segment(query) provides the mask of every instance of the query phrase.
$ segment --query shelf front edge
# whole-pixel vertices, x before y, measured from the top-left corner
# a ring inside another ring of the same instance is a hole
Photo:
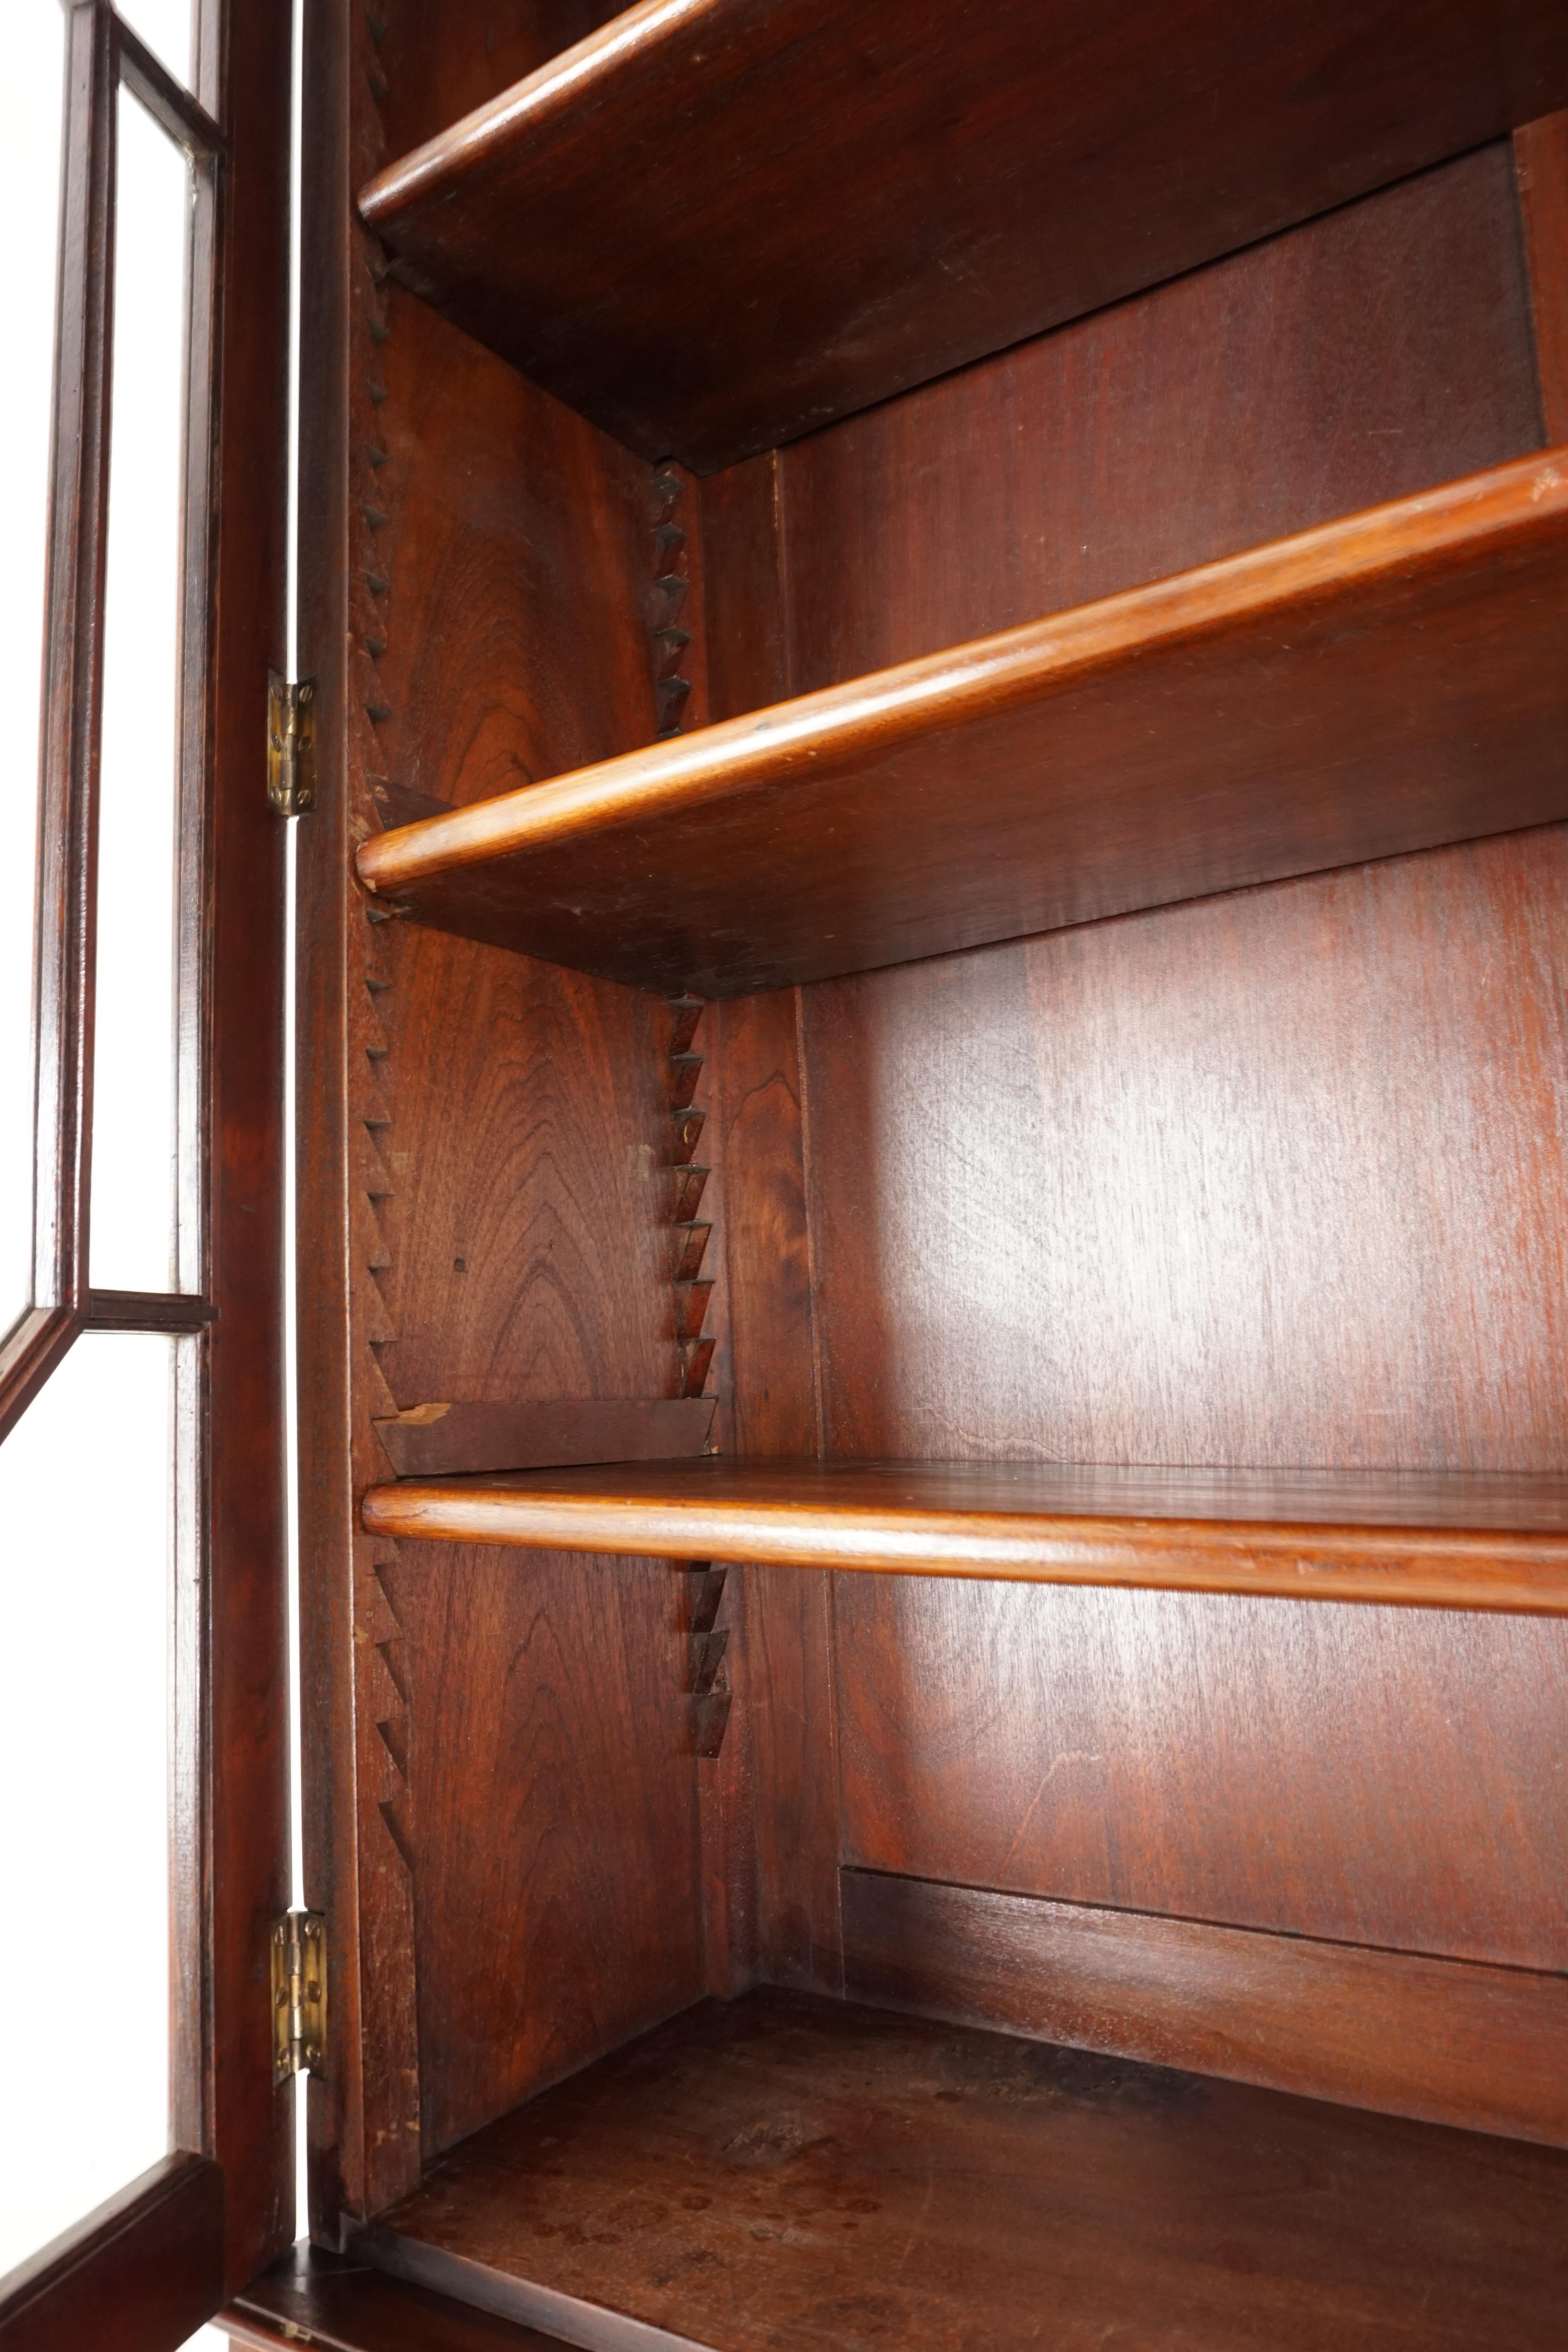
[[[469,1489],[408,1482],[370,1489],[362,1507],[366,1531],[382,1536],[622,1556],[717,1559],[727,1562],[1071,1585],[1095,1585],[1543,1614],[1568,1614],[1568,1537],[1483,1530],[843,1508],[809,1510],[781,1504],[683,1503],[662,1498]]]
[[[382,835],[358,850],[360,879],[393,913],[635,985],[721,997],[960,950],[1155,906],[1568,818],[1568,451],[1547,452],[1230,559]]]
[[[359,877],[373,893],[387,898],[432,879],[616,824],[646,824],[710,801],[765,788],[830,763],[835,772],[906,742],[1047,698],[1159,651],[1221,636],[1239,625],[1354,593],[1357,589],[1432,565],[1485,560],[1516,539],[1568,533],[1568,448],[1538,452],[1488,471],[812,694],[374,836],[357,850]]]

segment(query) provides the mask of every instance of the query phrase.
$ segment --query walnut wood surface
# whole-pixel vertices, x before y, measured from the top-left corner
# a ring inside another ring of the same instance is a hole
[[[1561,1892],[1568,1845],[1551,1731],[1568,1693],[1563,1626],[1551,1620],[1405,1610],[1324,1609],[1304,1601],[965,1585],[946,1579],[838,1577],[835,1614],[844,1861],[900,1874],[1542,1970],[1568,1969]]]
[[[363,844],[358,869],[370,888],[424,919],[618,976],[719,994],[890,963],[1324,866],[1547,820],[1568,811],[1562,680],[1568,649],[1568,458],[1535,457],[1044,621]]]
[[[325,2352],[553,2352],[559,2340],[396,2280],[355,2261],[321,2250],[300,2246],[274,2269],[252,2280],[222,2315],[219,2324],[235,2346],[290,2352],[302,2344]]]
[[[1184,271],[1486,140],[1568,100],[1568,38],[1552,9],[1517,0],[1499,17],[1451,0],[1440,10],[1391,7],[1372,30],[1342,6],[1245,31],[1222,5],[1188,11],[1178,34],[1154,0],[1128,0],[1087,28],[1067,7],[996,6],[980,17],[944,0],[895,8],[879,0],[826,9],[817,0],[647,0],[380,173],[361,194],[363,215],[393,248],[407,281],[493,348],[650,459],[674,452],[705,473]]]
[[[716,1425],[747,1452],[1070,1458],[1560,1471],[1562,834],[1553,828],[858,980],[735,1000],[702,1016]],[[397,1900],[361,1871],[374,2190],[437,2146],[696,1991],[767,1974],[837,1988],[839,1861],[1104,1906],[1254,1927],[1561,1970],[1563,1841],[1552,1731],[1565,1694],[1563,1629],[1543,1618],[821,1572],[752,1564],[725,1579],[732,1713],[719,1756],[683,1748],[684,1577],[665,1566],[375,1538],[353,1599],[363,1643],[361,1821],[403,1873]],[[719,722],[1515,457],[1542,429],[1509,156],[1492,147],[805,440],[682,488],[693,671]],[[668,1348],[668,1275],[635,1167],[664,1064],[658,1008],[396,920],[374,926],[375,1020],[350,1029],[381,1110],[358,1221],[382,1414],[431,1396],[603,1394]],[[391,287],[374,244],[353,282],[368,385],[353,415],[357,772],[460,803],[649,742],[645,475]],[[378,9],[353,58],[391,139],[422,136],[448,90],[483,99],[477,17]],[[753,921],[704,829],[661,880],[670,935]],[[548,53],[558,13],[528,8],[484,26],[498,79]],[[412,2135],[388,2017],[418,1972],[423,2120]],[[1429,646],[1440,671],[1503,667],[1487,631],[1455,613]],[[838,880],[840,844],[798,845],[810,889]],[[1289,2029],[1331,2050],[1342,2026],[1305,2001]],[[1224,2032],[1219,1995],[1193,2000],[1193,2035]],[[858,2294],[899,2297],[886,2264],[861,2264]],[[686,1512],[660,1548],[683,1559],[700,1530]],[[1518,2079],[1502,2042],[1477,2099]],[[359,1485],[385,1478],[357,1421]],[[1514,780],[1489,769],[1487,829]]]
[[[1560,112],[1523,127],[1515,136],[1514,146],[1529,269],[1542,415],[1548,441],[1568,438],[1568,112]]]
[[[781,676],[714,709],[715,719],[825,688],[1199,565],[1504,462],[1541,445],[1535,355],[1513,158],[1497,143],[850,419],[703,485],[703,511],[719,591],[713,618],[752,657],[781,637]],[[741,510],[763,504],[752,478],[772,467],[771,508],[752,526],[753,546],[771,522],[777,552],[771,596],[736,536]]]
[[[375,1431],[399,1476],[479,1472],[562,1464],[608,1462],[701,1454],[707,1451],[715,1406],[710,1399],[577,1401],[529,1405],[486,1402],[427,1404],[374,1423]]]
[[[66,2352],[66,2347],[92,2347],[94,2352],[170,2352],[211,2316],[224,2295],[224,2175],[216,2163],[193,2154],[176,2153],[161,2161],[8,2276],[0,2332],[2,2352]],[[249,2216],[242,2216],[239,2234],[243,2244]]]
[[[1523,2352],[1557,2346],[1568,2262],[1561,2212],[1568,2160],[1552,2151],[795,1994],[767,1992],[731,2004],[705,2003],[454,2151],[413,2199],[358,2238],[359,2252],[431,2285],[442,2278],[496,2310],[552,2323],[581,2344],[606,2347],[696,2343],[731,2352],[786,2352],[828,2343],[950,2352],[1029,2342],[1047,2314],[1056,2340],[1241,2352],[1259,2344],[1362,2352],[1406,2339],[1435,2351],[1494,2340]]]
[[[373,1534],[613,1553],[689,1556],[878,1571],[1568,1613],[1568,1481],[1386,1474],[1170,1472],[1000,1463],[705,1460],[379,1486],[367,1493],[362,1516]]]
[[[620,13],[613,0],[510,0],[505,11],[484,11],[460,0],[388,0],[374,16],[367,72],[372,80],[384,156],[395,157],[447,130],[452,123],[534,71]]]
[[[846,1993],[852,1999],[1373,2109],[1561,2147],[1568,2145],[1568,1979],[1168,1918],[1058,1903],[850,1869],[843,1874]]]
[[[398,1547],[378,1574],[407,1702],[389,1721],[406,1765],[397,1818],[415,1889],[423,2152],[427,2158],[515,2103],[695,1998],[703,1986],[697,1781],[686,1733],[686,1639],[678,1575],[667,1563],[531,1559],[525,1566],[493,1550]]]
[[[422,2129],[462,2133],[535,2084],[701,1990],[700,1937],[679,1895],[696,1885],[694,1802],[680,1681],[686,1644],[667,1573],[605,1612],[574,1564],[490,1589],[459,1556],[406,1554],[359,1533],[353,1495],[389,1467],[373,1423],[418,1403],[668,1396],[675,1358],[660,1157],[667,1124],[653,1004],[489,950],[378,919],[350,877],[352,845],[377,826],[377,782],[458,803],[576,759],[611,756],[653,738],[656,708],[639,599],[647,551],[647,468],[386,281],[379,249],[352,222],[349,190],[385,152],[382,110],[419,101],[388,81],[412,12],[316,9],[308,26],[303,503],[319,522],[303,554],[302,667],[318,677],[318,810],[300,835],[300,1285],[303,1645],[313,1770],[307,1794],[307,1889],[333,1922],[333,2080],[314,2091],[316,2226],[333,2236],[342,2210],[374,2210],[418,2179]],[[435,11],[402,71],[419,74],[420,42],[455,29]],[[614,1939],[584,1929],[598,1916],[616,1921]]]
[[[806,1108],[801,1072],[798,992],[786,990],[711,1007],[718,1066],[715,1141],[720,1237],[725,1259],[728,1343],[719,1361],[733,1447],[760,1453],[816,1452],[819,1437],[811,1270],[805,1209]],[[729,1662],[737,1701],[729,1738],[744,1748],[749,1846],[744,1864],[755,1890],[751,1971],[772,1982],[838,1990],[838,1783],[829,1580],[820,1575],[757,1565],[742,1571],[743,1601]]]

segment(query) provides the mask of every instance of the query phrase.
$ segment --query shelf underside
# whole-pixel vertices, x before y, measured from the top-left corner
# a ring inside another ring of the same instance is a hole
[[[1203,2347],[1205,2352],[1380,2352],[1394,2345],[1557,2352],[1568,2282],[1568,2158],[1560,2152],[796,1994],[768,1991],[698,2006],[476,2135],[435,2165],[419,2191],[356,2238],[356,2250],[405,2275],[605,2351],[692,2344],[739,2352],[978,2352],[1026,2344]]]
[[[1282,1471],[1215,1471],[1008,1464],[704,1459],[401,1483],[372,1488],[363,1505],[365,1528],[380,1535],[561,1550],[1073,1584],[1101,1584],[1318,1599],[1568,1613],[1568,1477]]]
[[[380,835],[359,850],[360,876],[382,898],[425,922],[632,983],[721,996],[897,963],[1190,898],[1568,817],[1568,452],[1548,452],[1057,616]]]
[[[1008,0],[977,11],[954,0],[647,0],[377,176],[361,205],[407,283],[514,364],[650,459],[676,454],[705,472],[1172,277],[1568,104],[1568,24],[1547,0],[1482,8],[1468,0],[1395,0],[1374,14],[1337,0],[1309,9],[1239,12],[1226,0],[1200,0],[1174,19],[1163,0],[1132,0],[1103,12]]]

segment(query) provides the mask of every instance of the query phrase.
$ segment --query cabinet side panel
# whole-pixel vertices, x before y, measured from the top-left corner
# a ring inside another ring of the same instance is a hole
[[[1539,446],[1541,432],[1529,303],[1510,149],[1499,143],[876,408],[793,446],[779,456],[795,691],[802,693],[1121,590],[1479,468]]]
[[[806,992],[810,1086],[819,1129],[836,1139],[813,1160],[819,1318],[829,1451],[1119,1462],[1544,1470],[1563,1461],[1564,1234],[1568,1229],[1568,830],[1550,828],[1163,911]],[[1553,1725],[1567,1694],[1568,1635],[1555,1623],[1127,1594],[989,1590],[846,1579],[837,1627],[847,1854],[876,1868],[1547,1969],[1566,1964],[1559,1888],[1568,1858]]]
[[[331,1917],[336,2077],[318,2116],[317,2228],[384,2206],[416,2179],[422,2156],[701,1990],[695,1781],[681,1733],[683,1635],[664,1571],[607,1590],[581,1561],[411,1557],[357,1533],[357,1496],[389,1470],[374,1423],[412,1404],[668,1397],[676,1391],[658,1008],[640,995],[409,926],[366,902],[350,877],[354,841],[433,801],[465,803],[653,740],[658,721],[641,593],[650,558],[647,468],[387,282],[376,244],[352,223],[348,193],[385,156],[394,51],[379,11],[314,16],[310,171],[315,211],[307,358],[307,667],[319,675],[320,805],[301,829],[301,1478],[310,1822],[308,1896]],[[590,1913],[610,1924],[595,1965],[564,1968],[564,1937],[595,1951]]]
[[[462,805],[650,742],[657,730],[652,677],[640,607],[650,550],[647,468],[383,276],[375,241],[365,236],[367,360],[355,403],[354,521],[363,557],[351,580],[355,684],[365,719],[365,772],[406,791]],[[363,822],[380,822],[374,801]]]
[[[697,1785],[683,1686],[683,1578],[672,1564],[406,1544],[384,1579],[399,1629],[408,1696],[406,1758],[418,1973],[424,2159],[429,2158],[526,2096],[700,1996],[703,1987],[702,1924],[698,1885]]]

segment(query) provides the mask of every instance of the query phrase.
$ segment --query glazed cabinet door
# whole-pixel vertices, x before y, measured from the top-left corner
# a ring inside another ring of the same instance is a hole
[[[8,723],[0,866],[0,1753],[8,1797],[1,1844],[12,1991],[0,2235],[0,2344],[6,2352],[173,2352],[291,2234],[291,2087],[275,2076],[268,1946],[288,1891],[280,1124],[285,834],[267,798],[268,670],[283,667],[287,384],[289,9],[253,0],[12,0],[5,16],[0,177],[10,234],[0,616]]]

